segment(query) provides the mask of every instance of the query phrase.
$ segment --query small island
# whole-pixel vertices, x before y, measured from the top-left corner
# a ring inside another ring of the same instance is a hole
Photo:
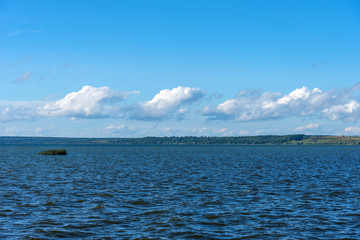
[[[39,155],[67,155],[67,153],[65,149],[56,149],[54,150],[47,150],[39,153]]]

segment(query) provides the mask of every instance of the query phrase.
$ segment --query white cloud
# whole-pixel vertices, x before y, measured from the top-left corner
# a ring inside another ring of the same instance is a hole
[[[323,116],[335,120],[339,119],[352,120],[359,116],[360,108],[360,104],[355,100],[353,94],[359,89],[357,85],[349,90],[338,91],[332,90],[325,92],[318,88],[310,89],[306,87],[298,88],[286,95],[275,92],[266,92],[262,94],[255,91],[243,91],[235,99],[229,99],[213,108],[206,106],[203,110],[203,114],[207,116],[211,119],[234,119],[238,121],[248,121],[274,119],[281,119],[289,117],[294,117],[315,116],[319,117]]]
[[[83,86],[79,91],[72,92],[60,99],[25,102],[0,101],[0,122],[23,121],[29,121],[40,118],[63,117],[73,120],[81,118],[115,118],[124,117],[121,123],[126,125],[117,125],[118,121],[101,127],[102,131],[110,136],[120,136],[172,134],[219,135],[277,134],[286,132],[301,131],[311,132],[313,130],[319,131],[318,118],[325,118],[335,121],[357,121],[360,117],[360,102],[358,96],[360,84],[352,88],[326,91],[316,88],[312,89],[305,87],[296,89],[287,94],[276,92],[242,91],[235,98],[226,100],[219,104],[203,108],[203,113],[209,119],[235,120],[240,122],[273,119],[297,118],[302,120],[306,117],[311,118],[312,123],[292,128],[284,125],[269,125],[266,121],[254,127],[257,123],[226,125],[221,126],[215,122],[198,122],[206,118],[195,115],[199,113],[199,101],[206,93],[198,88],[180,87],[160,91],[151,100],[130,105],[124,101],[129,94],[139,92],[119,92],[106,87]],[[341,133],[347,134],[356,133],[356,129],[349,127]],[[47,129],[39,128],[35,134],[42,134]],[[179,120],[185,122],[184,126],[176,126]],[[168,123],[165,127],[158,127]],[[199,127],[194,129],[195,124]]]
[[[335,105],[331,106],[330,107],[323,110],[324,115],[333,120],[344,119],[352,121],[356,120],[360,115],[360,105],[357,101],[353,100],[350,101],[344,104]]]
[[[31,108],[24,106],[20,106],[18,107],[10,105],[5,105],[7,106],[0,107],[0,122],[7,122],[19,120],[30,120],[34,119],[37,115]]]
[[[103,132],[106,136],[119,137],[128,137],[136,135],[140,128],[142,128],[142,126],[138,127],[131,126],[122,124],[123,125],[116,125],[112,124],[107,126],[106,126]]]
[[[229,129],[229,128],[204,127],[201,127],[197,128],[193,128],[192,130],[192,134],[199,136],[232,136],[238,134],[238,132],[235,132]],[[240,132],[242,132],[241,130]],[[248,133],[247,131],[246,133]]]
[[[311,123],[304,126],[301,126],[296,128],[295,131],[300,131],[313,130],[319,128],[319,124],[315,123]]]
[[[177,109],[187,103],[191,103],[196,101],[204,96],[205,92],[198,88],[182,87],[181,86],[176,88],[171,89],[165,89],[156,94],[152,100],[146,102],[140,103],[135,107],[135,110],[131,110],[130,116],[135,119],[152,120],[157,120],[162,119],[167,117],[171,114]],[[184,114],[187,110],[181,107],[178,112],[180,114]]]
[[[77,92],[73,92],[65,96],[64,98],[54,102],[50,102],[46,104],[39,109],[39,114],[45,116],[79,117],[107,117],[116,115],[119,109],[120,108],[114,104],[121,100],[125,99],[129,93],[123,93],[121,94],[107,87],[101,87],[85,86]]]
[[[108,130],[119,130],[130,129],[124,125],[117,126],[113,125],[110,125],[105,128]]]
[[[344,132],[348,135],[360,135],[360,127],[348,127],[344,129]]]

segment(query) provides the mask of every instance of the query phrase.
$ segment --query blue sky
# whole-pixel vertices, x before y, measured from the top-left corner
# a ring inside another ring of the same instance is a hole
[[[303,133],[311,134],[360,135],[360,1],[331,1],[281,0],[214,1],[26,1],[0,1],[0,136],[132,137],[151,136],[226,136]]]

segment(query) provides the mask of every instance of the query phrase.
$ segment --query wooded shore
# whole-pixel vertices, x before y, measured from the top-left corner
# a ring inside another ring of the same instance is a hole
[[[131,138],[74,138],[52,137],[0,137],[0,145],[29,145],[33,144],[36,145],[40,144],[43,145],[69,145],[107,144],[112,145],[360,145],[360,136],[336,136],[295,134],[293,135],[272,135],[250,136],[218,137],[196,137],[192,136],[176,137],[153,137]]]

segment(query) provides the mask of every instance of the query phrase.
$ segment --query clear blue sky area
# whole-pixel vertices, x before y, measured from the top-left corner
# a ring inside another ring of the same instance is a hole
[[[0,135],[43,136],[120,137],[205,135],[210,136],[224,136],[303,133],[310,134],[360,135],[360,103],[358,85],[360,81],[360,0],[330,1],[285,0],[203,1],[39,1],[0,1]]]

